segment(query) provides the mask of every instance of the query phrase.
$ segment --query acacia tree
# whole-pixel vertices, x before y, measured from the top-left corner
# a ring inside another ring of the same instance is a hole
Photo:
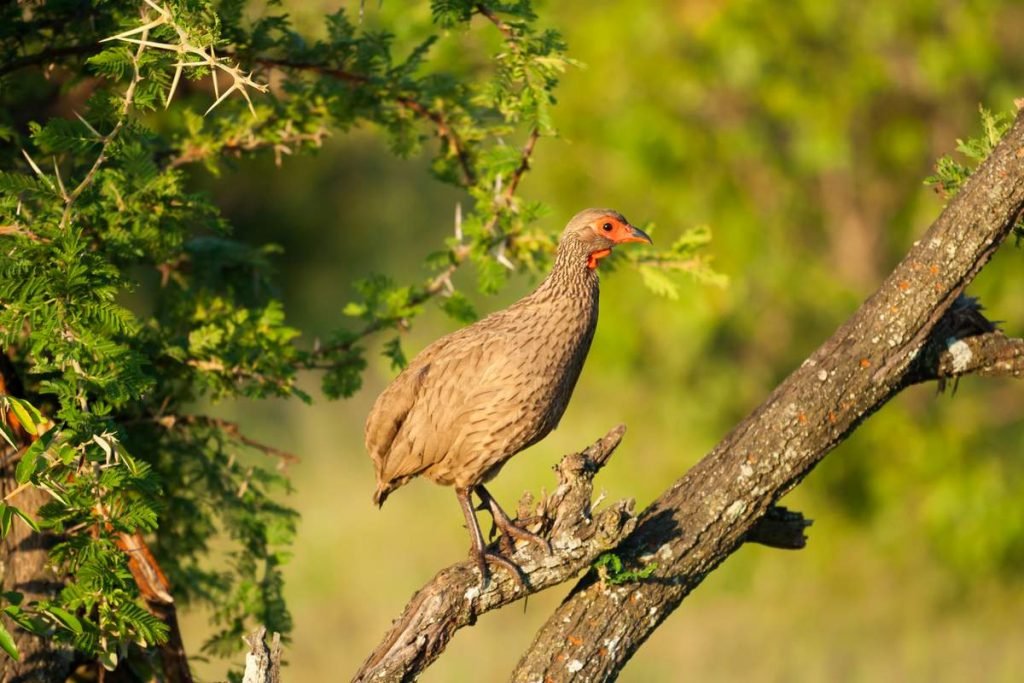
[[[326,397],[347,397],[360,387],[366,340],[386,334],[385,353],[397,367],[405,363],[399,334],[431,299],[459,322],[475,318],[473,307],[452,282],[453,272],[472,263],[479,291],[494,292],[513,269],[543,270],[552,254],[555,234],[534,224],[543,207],[516,194],[539,140],[553,135],[552,94],[562,70],[573,65],[557,32],[539,28],[529,3],[432,2],[434,32],[406,54],[395,54],[390,35],[366,31],[342,10],[326,18],[327,38],[308,41],[274,8],[250,20],[245,2],[146,1],[128,2],[6,4],[0,11],[0,160],[0,337],[2,466],[3,614],[4,680],[63,680],[74,666],[96,667],[142,678],[191,679],[176,620],[176,604],[209,605],[219,629],[203,650],[228,657],[242,646],[241,636],[257,624],[287,635],[292,623],[282,597],[281,565],[296,530],[296,515],[274,499],[288,485],[285,468],[297,456],[247,437],[232,423],[196,412],[196,405],[233,397],[312,399],[295,385],[298,371],[318,370]],[[433,146],[433,176],[465,190],[453,237],[427,258],[427,280],[400,284],[380,274],[355,284],[360,297],[344,308],[350,319],[325,341],[307,344],[287,321],[270,276],[274,247],[252,247],[236,236],[210,199],[190,189],[189,168],[199,166],[219,175],[230,160],[249,155],[273,155],[277,163],[320,146],[326,135],[372,123],[400,156]],[[659,251],[626,255],[656,290],[670,286],[663,271],[712,275],[695,252],[708,236],[698,231]],[[481,34],[487,50],[470,71],[428,61],[435,44]],[[210,561],[210,542],[217,534],[230,538],[227,567]]]

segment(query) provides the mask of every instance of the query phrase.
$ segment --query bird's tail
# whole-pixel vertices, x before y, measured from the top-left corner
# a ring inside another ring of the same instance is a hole
[[[384,484],[380,484],[373,495],[373,502],[380,508],[383,504],[393,489],[393,488]]]

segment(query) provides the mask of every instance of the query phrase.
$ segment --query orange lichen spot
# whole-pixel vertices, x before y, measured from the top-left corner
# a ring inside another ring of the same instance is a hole
[[[564,653],[558,653],[555,658],[556,661],[560,662],[565,661],[568,657],[568,655]]]
[[[567,637],[567,641],[573,646],[578,647],[583,644],[583,640],[576,636],[571,635]]]
[[[870,359],[866,358],[861,358],[863,359],[860,359],[859,363],[862,368],[866,368],[870,367],[871,363]]]
[[[904,280],[899,282],[898,286],[901,291],[907,291],[910,287],[910,285],[908,281]]]
[[[939,271],[939,267],[934,264],[930,266],[929,271],[932,275],[938,275]]]
[[[834,424],[837,420],[837,416],[835,412],[833,411],[829,411],[829,415],[828,416],[829,422]]]
[[[608,656],[608,650],[607,648],[603,646],[599,648],[598,653],[600,657],[604,657]]]
[[[752,465],[756,463],[758,459],[754,453],[747,453],[745,459],[747,463]]]
[[[806,423],[807,421],[807,417],[805,413],[800,413],[798,416],[798,421],[801,423]]]

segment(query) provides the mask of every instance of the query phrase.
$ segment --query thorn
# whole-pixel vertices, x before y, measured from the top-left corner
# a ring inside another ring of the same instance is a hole
[[[214,68],[211,71],[211,76],[215,97],[219,99],[220,95],[219,88],[219,80],[217,70],[218,69]],[[213,46],[210,47],[210,56],[211,62],[215,67],[217,63],[214,51]]]
[[[136,34],[148,31],[166,23],[167,17],[163,15],[154,20],[145,24],[129,30],[101,40],[100,43],[116,40],[131,40],[126,37]]]
[[[61,195],[66,202],[70,201],[69,197],[59,172],[59,167],[55,156],[52,157],[55,174],[60,191]]]
[[[89,122],[76,111],[74,111],[75,116],[79,119],[82,124],[94,135],[101,140],[104,136],[97,131]]]
[[[169,106],[172,100],[180,79],[184,66],[181,62],[177,62],[176,69],[168,93],[165,103],[165,109],[169,108]]]
[[[249,95],[247,91],[244,87],[239,87],[239,90],[243,96],[253,117],[254,118],[258,118],[256,111]]]
[[[26,150],[22,149],[22,153],[33,169],[38,176],[45,181],[50,188],[56,190],[56,188],[50,180],[45,175],[31,157]]]
[[[461,202],[456,202],[455,213],[454,233],[457,241],[462,242],[463,238],[462,223],[462,213]]]
[[[162,16],[169,16],[169,11],[163,7],[155,3],[151,0],[144,0],[144,2],[154,9]]]
[[[497,261],[508,269],[514,271],[516,266],[505,256],[505,243],[501,242],[495,252],[495,258]]]
[[[119,38],[123,41],[147,47],[177,52],[179,46],[174,44],[151,41],[145,39],[123,38]]]
[[[204,116],[208,115],[211,111],[215,108],[235,90],[239,87],[237,82],[228,89],[204,112]]]

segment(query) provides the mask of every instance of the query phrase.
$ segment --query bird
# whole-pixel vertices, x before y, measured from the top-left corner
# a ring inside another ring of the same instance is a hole
[[[484,585],[489,581],[488,561],[505,567],[521,583],[519,567],[485,545],[470,494],[474,492],[491,515],[495,526],[507,538],[534,542],[551,554],[549,542],[513,523],[485,486],[510,458],[542,439],[557,427],[576,385],[595,332],[598,315],[598,262],[609,255],[616,244],[653,241],[616,210],[592,208],[579,212],[567,223],[557,246],[551,271],[532,292],[512,305],[438,339],[422,350],[378,396],[365,423],[365,444],[374,465],[377,486],[372,499],[380,508],[391,492],[419,475],[444,486],[453,486],[471,537],[471,551]]]

